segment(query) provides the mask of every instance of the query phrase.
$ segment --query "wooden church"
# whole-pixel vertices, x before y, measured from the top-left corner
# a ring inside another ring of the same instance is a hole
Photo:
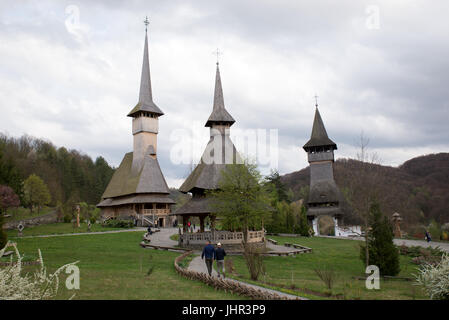
[[[114,174],[103,195],[101,202],[97,205],[101,210],[102,218],[132,219],[139,225],[155,225],[163,227],[172,225],[171,209],[171,205],[175,203],[169,196],[170,192],[157,158],[157,138],[159,122],[159,117],[165,113],[154,103],[152,95],[148,49],[148,38],[146,29],[139,98],[137,105],[126,115],[132,118],[133,150],[125,155],[120,165]]]

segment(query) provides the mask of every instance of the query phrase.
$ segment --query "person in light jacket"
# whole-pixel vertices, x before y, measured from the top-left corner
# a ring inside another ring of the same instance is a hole
[[[215,250],[215,255],[217,267],[218,276],[219,278],[222,273],[224,278],[225,278],[224,259],[226,255],[226,254],[225,250],[221,247],[221,242],[217,243],[217,247]]]

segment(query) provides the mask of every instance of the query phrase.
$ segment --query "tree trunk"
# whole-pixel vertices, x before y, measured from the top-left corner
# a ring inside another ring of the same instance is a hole
[[[368,239],[368,218],[365,218],[365,258],[366,268],[369,264],[369,256]]]

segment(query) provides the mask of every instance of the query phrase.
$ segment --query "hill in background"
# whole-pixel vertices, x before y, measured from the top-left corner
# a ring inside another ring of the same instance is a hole
[[[63,203],[76,203],[82,201],[92,204],[97,204],[101,197],[114,172],[114,168],[109,165],[103,157],[97,157],[94,161],[87,155],[75,150],[68,150],[63,147],[56,147],[51,142],[31,137],[26,135],[19,138],[10,137],[0,133],[0,184],[9,185],[19,196],[23,197],[23,181],[32,174],[40,176],[48,187],[51,195],[51,206],[55,206],[58,202]]]
[[[398,167],[385,166],[371,164],[379,175],[378,180],[381,192],[380,201],[384,213],[390,216],[395,212],[399,212],[403,218],[403,226],[407,227],[417,224],[426,223],[433,219],[440,223],[449,222],[449,153],[440,153],[417,157],[407,161]],[[344,195],[351,187],[351,180],[358,176],[363,166],[368,164],[352,159],[339,159],[335,161],[334,172],[336,182]],[[296,200],[305,196],[310,182],[310,167],[282,176],[281,180],[288,188],[293,190]],[[350,208],[345,208],[345,224],[360,223],[359,219]],[[359,190],[355,190],[354,194],[361,196]]]

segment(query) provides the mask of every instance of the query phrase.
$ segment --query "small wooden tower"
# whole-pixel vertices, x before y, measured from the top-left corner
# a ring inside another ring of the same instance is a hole
[[[102,200],[97,206],[101,208],[103,218],[135,219],[139,225],[157,225],[162,227],[171,225],[170,206],[174,201],[169,197],[170,191],[163,175],[157,159],[157,138],[159,117],[164,114],[161,110],[153,101],[151,85],[148,50],[148,38],[146,29],[139,98],[137,105],[129,112],[128,117],[132,117],[133,151],[125,155],[119,167],[114,174],[103,195]],[[148,26],[148,19],[144,23]]]
[[[315,234],[319,234],[318,220],[319,216],[325,215],[329,215],[333,217],[335,226],[335,235],[338,235],[338,221],[341,217],[340,203],[341,195],[339,190],[334,180],[333,170],[334,156],[334,151],[338,147],[328,136],[318,108],[318,104],[316,104],[315,114],[312,131],[311,138],[302,148],[308,153],[308,161],[310,164],[310,188],[309,197],[307,203],[308,207],[307,216],[313,227]]]
[[[392,219],[394,224],[394,236],[397,238],[402,238],[402,234],[400,226],[402,219],[399,213],[397,212],[396,212],[392,215]]]

